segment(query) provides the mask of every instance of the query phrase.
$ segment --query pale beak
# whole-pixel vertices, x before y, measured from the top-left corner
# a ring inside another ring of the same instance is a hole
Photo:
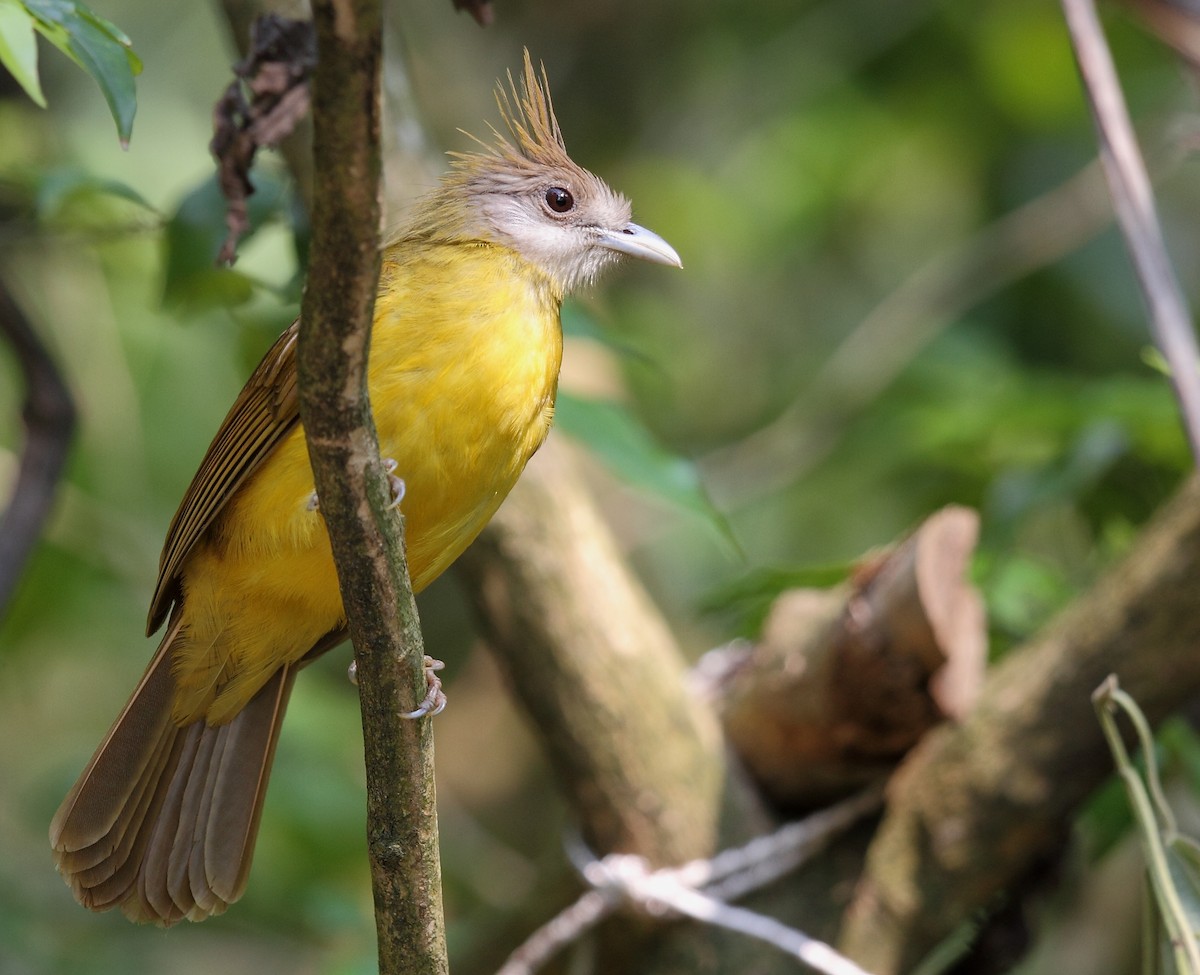
[[[682,262],[676,251],[662,238],[650,230],[633,223],[629,223],[619,231],[601,229],[599,244],[614,251],[653,262],[682,268]]]

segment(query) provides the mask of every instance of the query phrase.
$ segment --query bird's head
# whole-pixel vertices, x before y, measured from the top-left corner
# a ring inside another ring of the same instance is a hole
[[[520,89],[509,75],[508,85],[497,88],[497,102],[512,140],[493,128],[494,143],[480,143],[483,151],[453,154],[453,164],[436,193],[426,200],[417,219],[416,231],[425,235],[484,240],[509,247],[546,272],[564,293],[586,284],[622,254],[673,266],[682,266],[679,256],[664,239],[631,221],[630,203],[595,175],[576,164],[568,155],[554,114],[544,69],[539,79],[526,50]]]

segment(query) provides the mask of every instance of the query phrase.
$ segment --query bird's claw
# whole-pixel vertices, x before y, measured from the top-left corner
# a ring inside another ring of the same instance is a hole
[[[391,499],[387,507],[391,510],[399,507],[405,495],[406,485],[403,479],[395,475],[394,471],[398,468],[398,462],[391,458],[386,458],[382,461],[387,477]],[[320,506],[319,499],[315,489],[309,496],[305,505],[305,510],[311,512],[319,510]]]
[[[388,508],[394,509],[399,507],[405,495],[406,485],[403,479],[395,475],[394,471],[398,468],[398,462],[391,458],[384,458],[383,465],[387,476],[391,499]]]
[[[436,672],[445,668],[445,663],[425,654],[423,661],[423,665],[428,692],[415,710],[400,713],[400,717],[413,720],[426,716],[433,716],[441,713],[447,706],[448,700],[442,688],[442,683]],[[356,660],[352,659],[349,665],[347,675],[352,685],[358,685]]]
[[[443,690],[441,680],[437,675],[437,671],[444,669],[445,663],[427,655],[422,659],[427,687],[427,693],[416,709],[408,712],[401,712],[400,717],[414,720],[426,716],[434,716],[441,713],[447,706],[448,700]]]

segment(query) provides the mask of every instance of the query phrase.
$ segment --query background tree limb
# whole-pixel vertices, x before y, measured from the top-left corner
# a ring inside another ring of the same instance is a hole
[[[982,599],[966,577],[978,530],[978,516],[971,510],[953,505],[931,515],[916,531],[888,549],[867,555],[845,584],[829,589],[792,589],[776,598],[758,639],[751,646],[741,641],[707,656],[697,668],[718,708],[724,730],[736,752],[774,806],[789,810],[815,808],[884,777],[919,739],[946,718],[967,714],[984,679],[986,636]]]
[[[1011,652],[992,672],[975,710],[962,725],[938,728],[911,754],[891,783],[887,811],[869,850],[865,873],[846,918],[841,947],[866,967],[882,975],[907,971],[962,922],[1026,873],[1037,858],[1060,845],[1081,803],[1112,771],[1112,760],[1092,711],[1091,692],[1112,672],[1154,723],[1187,702],[1200,684],[1200,590],[1200,480],[1192,479],[1145,529],[1127,556],[1033,640]]]
[[[689,687],[684,659],[663,619],[625,563],[582,484],[563,445],[553,437],[537,455],[496,517],[458,564],[486,636],[524,710],[528,713],[589,846],[598,855],[619,851],[639,854],[658,866],[710,855],[725,845],[767,829],[771,823],[736,764],[728,758],[714,714]],[[599,970],[654,973],[738,971],[748,957],[769,964],[745,939],[677,925],[663,937],[625,920],[612,925],[602,943]]]
[[[12,495],[0,518],[0,618],[11,599],[24,566],[39,536],[54,499],[56,486],[63,469],[76,420],[72,397],[55,364],[0,276],[0,333],[9,341],[25,380],[25,396],[22,410],[25,438]]]

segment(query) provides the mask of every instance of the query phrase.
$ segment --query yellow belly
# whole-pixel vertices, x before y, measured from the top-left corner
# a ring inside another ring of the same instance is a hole
[[[396,475],[405,481],[406,546],[414,590],[423,589],[469,545],[500,504],[549,429],[561,355],[559,300],[544,277],[510,251],[488,245],[401,244],[385,255],[370,355],[369,386],[382,455],[397,461]],[[187,636],[175,658],[178,695],[174,717],[182,723],[202,716],[217,724],[234,716],[277,668],[302,658],[321,637],[345,623],[325,525],[311,503],[313,483],[301,428],[295,428],[232,499],[183,568],[183,623]]]

